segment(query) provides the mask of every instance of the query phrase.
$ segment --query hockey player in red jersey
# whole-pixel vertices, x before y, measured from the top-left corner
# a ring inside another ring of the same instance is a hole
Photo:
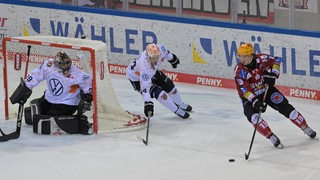
[[[310,128],[305,119],[288,101],[286,97],[274,86],[275,80],[279,78],[280,72],[280,59],[266,54],[254,54],[254,49],[252,45],[248,43],[244,43],[239,47],[237,52],[240,59],[240,61],[234,69],[236,86],[239,95],[242,101],[245,117],[255,126],[258,122],[257,131],[271,141],[274,146],[281,149],[283,146],[279,138],[273,133],[265,120],[261,116],[259,120],[259,111],[265,112],[267,105],[276,110],[290,120],[306,134],[311,138],[315,138],[316,132]],[[269,87],[264,102],[263,101],[263,97],[266,90],[266,83]]]
[[[144,108],[144,112],[147,117],[150,111],[152,117],[154,109],[152,99],[153,98],[157,99],[160,103],[180,117],[185,119],[189,117],[188,111],[192,110],[191,106],[183,102],[177,89],[171,79],[170,79],[162,72],[158,70],[162,62],[166,59],[175,69],[180,62],[176,55],[171,53],[165,46],[161,45],[157,45],[152,43],[147,45],[146,50],[139,55],[137,59],[133,60],[126,70],[126,74],[134,88],[137,91],[141,94],[143,99],[145,103]]]

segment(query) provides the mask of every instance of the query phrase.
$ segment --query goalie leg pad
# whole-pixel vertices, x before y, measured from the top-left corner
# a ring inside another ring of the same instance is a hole
[[[31,125],[32,125],[33,119],[33,115],[37,114],[41,114],[40,98],[36,98],[38,99],[32,99],[34,100],[30,101],[30,107],[26,107],[24,112],[25,114],[25,120],[26,124]]]
[[[29,125],[32,125],[32,120],[31,111],[31,107],[27,107],[25,108],[24,109],[24,113],[25,123]]]
[[[71,116],[56,116],[38,115],[34,115],[33,130],[34,133],[40,134],[55,135],[76,134],[91,134],[93,133],[88,132],[92,126],[87,120],[86,116],[80,116],[82,117],[75,116],[69,115]]]

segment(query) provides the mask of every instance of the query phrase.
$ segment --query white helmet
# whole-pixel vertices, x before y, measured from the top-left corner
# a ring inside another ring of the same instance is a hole
[[[156,44],[152,43],[153,44],[148,44],[146,48],[146,51],[148,58],[151,63],[156,63],[159,59],[160,54],[160,50],[158,46]]]
[[[152,43],[153,44],[148,44],[146,48],[147,55],[150,57],[159,56],[160,54],[160,50],[158,46],[156,44]]]

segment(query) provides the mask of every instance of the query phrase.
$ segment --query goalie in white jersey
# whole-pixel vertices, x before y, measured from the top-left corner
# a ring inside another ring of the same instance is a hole
[[[50,58],[38,67],[40,68],[35,69],[29,74],[25,80],[21,82],[16,91],[18,91],[17,95],[15,96],[16,102],[21,102],[25,103],[32,92],[32,89],[36,87],[42,81],[46,80],[47,84],[47,89],[42,97],[35,99],[30,102],[30,107],[25,108],[25,120],[27,124],[33,124],[33,132],[41,134],[75,134],[79,133],[84,134],[92,134],[92,124],[87,121],[87,117],[83,113],[90,109],[92,98],[91,90],[92,86],[92,79],[91,75],[83,71],[82,71],[72,64],[70,57],[64,52],[59,51],[54,58]]]
[[[137,59],[133,60],[126,70],[126,74],[134,88],[137,91],[141,94],[143,99],[145,103],[144,108],[144,112],[147,117],[150,112],[153,117],[154,107],[152,97],[156,99],[164,106],[169,109],[173,112],[180,117],[185,119],[190,116],[188,112],[192,110],[191,106],[183,102],[177,89],[171,79],[158,69],[163,61],[166,60],[171,63],[172,67],[175,69],[180,62],[176,55],[171,53],[165,46],[161,45],[152,44],[148,44],[145,51],[140,54]]]

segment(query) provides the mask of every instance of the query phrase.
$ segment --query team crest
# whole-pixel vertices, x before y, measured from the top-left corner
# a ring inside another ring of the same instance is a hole
[[[282,102],[284,98],[283,95],[278,92],[276,92],[272,94],[271,97],[271,101],[276,104],[278,104]]]

